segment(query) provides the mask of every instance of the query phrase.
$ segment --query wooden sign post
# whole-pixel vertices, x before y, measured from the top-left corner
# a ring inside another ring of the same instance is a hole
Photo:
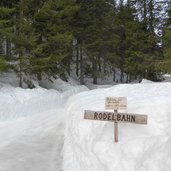
[[[118,122],[115,121],[114,124],[114,136],[115,142],[118,142]],[[114,110],[114,114],[117,115],[118,111],[116,110]]]
[[[114,97],[116,98],[112,97],[106,97],[105,104],[105,109],[114,109],[114,113],[116,114],[118,113],[118,109],[126,109],[127,105],[127,101],[126,97]],[[118,122],[114,122],[114,136],[115,142],[118,142]]]
[[[114,124],[114,136],[115,142],[118,142],[118,122],[115,121]],[[114,114],[117,115],[118,111],[116,110],[114,110]]]
[[[85,110],[84,115],[84,119],[94,120],[105,121],[110,121],[114,122],[114,138],[115,142],[118,142],[118,122],[123,122],[139,124],[147,124],[147,115],[134,114],[128,113],[120,113],[119,114],[118,109],[126,109],[127,105],[127,99],[124,97],[118,97],[114,98],[112,97],[108,97],[106,98],[105,107],[107,109],[114,109],[114,112],[100,111],[93,111]]]

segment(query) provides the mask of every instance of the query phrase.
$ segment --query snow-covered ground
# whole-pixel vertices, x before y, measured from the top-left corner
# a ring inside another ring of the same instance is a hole
[[[22,89],[17,87],[18,81],[14,76],[9,79],[7,76],[0,79],[0,171],[98,171],[170,171],[171,167],[171,110],[171,83],[154,83],[144,79],[141,84],[123,84],[110,87],[112,85],[100,86],[88,85],[93,91],[84,86],[79,86],[78,83],[71,79],[66,83],[59,79],[55,80],[50,83],[47,79],[35,84],[38,86],[34,89]],[[113,133],[113,123],[107,122],[84,120],[84,110],[104,110],[105,96],[126,96],[128,100],[128,106],[126,112],[144,114],[148,114],[148,125],[119,124],[119,142],[114,144]],[[49,89],[39,87],[40,85]]]
[[[62,170],[62,151],[64,139],[64,130],[66,118],[65,104],[68,98],[74,94],[80,92],[89,90],[84,86],[73,86],[68,83],[65,83],[61,80],[57,80],[53,85],[54,89],[49,90],[39,87],[32,89],[23,89],[16,87],[16,88],[4,83],[0,83],[0,171],[58,171]],[[59,88],[61,91],[54,90]]]
[[[63,155],[63,170],[66,171],[130,171],[170,171],[171,167],[171,91],[171,83],[154,83],[144,79],[141,84],[127,84],[117,85],[110,88],[93,90],[91,91],[85,92],[72,96],[67,103],[67,125],[65,133],[65,137]],[[113,123],[104,121],[84,120],[84,110],[105,111],[105,97],[109,97],[114,96],[127,97],[128,105],[126,112],[141,114],[148,114],[148,125],[141,125],[121,123],[119,125],[119,142],[115,144],[113,136],[114,132]]]

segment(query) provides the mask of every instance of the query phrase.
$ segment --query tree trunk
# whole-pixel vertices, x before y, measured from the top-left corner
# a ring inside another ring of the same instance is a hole
[[[129,74],[129,82],[133,81],[132,80],[132,74]]]
[[[38,73],[37,74],[37,78],[40,82],[42,80],[42,76],[40,72]]]
[[[126,83],[129,83],[129,74],[127,72]]]
[[[113,82],[117,81],[116,80],[116,72],[114,67],[113,72]]]
[[[121,68],[121,73],[120,78],[120,82],[123,83],[124,73],[123,72],[123,68]]]
[[[106,73],[106,61],[107,60],[103,59],[103,71],[105,75]]]
[[[97,84],[97,60],[96,59],[98,58],[94,57],[93,60],[93,65],[92,63],[93,67],[93,84]]]
[[[84,84],[84,70],[83,57],[83,50],[81,45],[80,47],[80,83],[81,85]]]
[[[9,39],[6,39],[6,57],[9,58],[11,57],[11,43]]]
[[[152,34],[153,32],[154,34],[154,12],[153,14],[154,8],[154,1],[152,0],[150,0],[149,4],[149,8],[150,12],[149,10],[150,15],[149,28]]]
[[[98,69],[100,73],[102,69],[101,65],[101,61],[99,56],[98,58]]]
[[[145,26],[147,26],[147,0],[144,0],[143,4],[144,14],[143,18],[144,20]],[[147,29],[147,28],[146,27],[146,29]]]
[[[71,59],[68,59],[67,64],[67,72],[70,76],[70,72],[71,68],[70,69],[71,63]]]
[[[22,73],[22,52],[20,50],[19,55],[19,87],[22,87],[22,80],[23,82]]]
[[[79,76],[79,47],[80,46],[76,45],[76,74],[78,78]]]

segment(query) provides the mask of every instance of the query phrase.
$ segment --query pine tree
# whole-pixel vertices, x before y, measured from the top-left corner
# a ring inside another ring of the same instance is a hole
[[[27,16],[26,12],[28,9],[27,4],[28,6],[27,1],[21,0],[16,4],[16,11],[14,15],[15,20],[13,28],[13,32],[11,32],[11,35],[10,35],[12,43],[14,44],[14,50],[13,61],[15,61],[17,63],[13,65],[15,71],[19,77],[19,86],[22,87],[24,79],[24,75],[30,73],[30,59],[33,55],[33,50],[35,46],[35,43],[36,37],[34,33],[34,30],[32,20]]]
[[[8,1],[1,1],[0,6],[0,14],[1,12],[0,21],[0,58],[1,56],[0,63],[0,71],[5,71],[11,66],[7,64],[7,62],[8,58],[5,58],[5,50],[6,52],[6,57],[7,57],[11,56],[8,54],[10,53],[7,48],[6,50],[4,46],[5,42],[8,42],[9,38],[9,33],[11,29],[11,24],[10,19],[12,15],[14,12],[14,8],[12,8],[12,7]],[[8,43],[6,43],[6,47],[8,47]]]
[[[1,0],[0,5],[0,9],[1,15],[0,20],[1,20],[0,24],[1,22],[0,30],[0,34],[2,42],[6,44],[6,50],[5,48],[6,53],[6,57],[9,58],[11,57],[11,43],[10,34],[12,30],[13,20],[13,15],[15,11],[15,6],[17,2],[17,0],[12,1],[8,0]]]
[[[155,8],[155,4],[153,0],[146,0],[144,1],[138,1],[132,6],[134,10],[132,14],[133,18],[131,23],[126,25],[128,26],[126,37],[127,45],[127,46],[125,62],[124,66],[127,73],[135,77],[137,76],[144,77],[148,79],[155,80],[156,78],[157,69],[155,66],[157,60],[161,59],[161,49],[159,45],[159,36],[155,31],[157,28],[158,15],[156,13]]]
[[[121,0],[119,7],[118,5],[119,11],[117,15],[117,21],[118,25],[117,32],[119,36],[119,39],[117,53],[119,57],[119,67],[121,71],[121,76],[120,81],[122,82],[123,77],[123,73],[126,73],[127,75],[127,82],[130,81],[131,81],[131,77],[137,74],[136,71],[135,64],[136,62],[134,54],[133,56],[133,51],[136,49],[132,47],[136,46],[135,45],[135,42],[137,38],[135,35],[137,31],[137,26],[136,28],[137,23],[136,18],[135,20],[134,14],[136,11],[133,3],[132,5],[129,0],[125,5]],[[129,81],[128,79],[129,77]]]
[[[102,68],[101,65],[102,61],[107,60],[108,57],[109,59],[109,54],[111,46],[111,41],[113,36],[110,35],[112,28],[112,13],[114,2],[103,0],[97,1],[95,0],[91,1],[87,1],[79,0],[81,1],[76,1],[80,6],[80,10],[76,13],[73,24],[74,36],[77,41],[77,46],[76,44],[80,57],[80,81],[81,85],[84,81],[83,80],[84,75],[88,70],[91,72],[93,79],[93,83],[97,84],[97,78],[98,78]],[[78,73],[78,62],[77,64],[77,75]],[[84,65],[81,65],[83,61]]]
[[[72,57],[72,43],[73,37],[72,32],[70,26],[70,22],[72,18],[73,14],[77,10],[77,6],[75,6],[75,2],[74,1],[64,0],[56,0],[52,1],[48,1],[44,2],[42,6],[36,14],[35,17],[35,25],[36,31],[39,35],[38,40],[37,39],[38,46],[35,52],[35,58],[33,62],[34,70],[34,72],[40,73],[44,73],[48,74],[52,76],[57,74],[59,75],[63,75],[66,71],[70,69],[70,68],[69,64]]]
[[[131,7],[128,3],[124,4],[122,0],[120,1],[119,1],[117,17],[117,28],[118,42],[116,52],[119,58],[118,63],[118,68],[120,69],[121,73],[120,82],[123,82],[123,74],[126,70],[125,71],[124,65],[127,55],[128,48],[128,44],[127,42],[130,37],[129,32],[130,31],[132,30],[131,24],[133,21],[132,11]]]
[[[171,72],[171,1],[168,2],[168,7],[167,12],[168,16],[165,22],[165,27],[163,29],[163,42],[162,47],[163,45],[163,50],[164,60],[162,62],[162,71],[167,72]]]

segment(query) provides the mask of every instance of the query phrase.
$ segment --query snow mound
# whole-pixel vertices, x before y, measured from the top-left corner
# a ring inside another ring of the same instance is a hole
[[[79,82],[78,82],[72,78],[70,77],[68,78],[68,82],[61,80],[63,79],[57,78],[58,79],[53,78],[47,79],[49,78],[43,77],[41,81],[39,81],[39,85],[42,87],[44,87],[48,89],[54,89],[60,92],[64,92],[72,89],[80,87]]]
[[[164,74],[163,77],[166,77],[171,78],[171,74]]]
[[[0,120],[6,120],[15,119],[21,117],[27,117],[27,116],[39,114],[47,110],[57,108],[61,108],[65,102],[68,98],[70,96],[77,93],[89,90],[85,86],[81,86],[73,87],[62,93],[59,92],[53,89],[49,90],[40,87],[33,89],[26,89],[18,88],[20,87],[15,88],[11,86],[6,86],[2,85],[0,88],[0,111],[1,109],[0,116]]]
[[[171,167],[171,113],[170,115],[171,107],[171,83],[154,83],[152,84],[137,84],[127,85],[125,84],[114,86],[110,88],[94,90],[78,94],[71,97],[66,104],[67,108],[67,124],[65,132],[65,137],[63,153],[63,171],[113,171],[115,170],[120,171],[148,171],[146,170],[155,171],[169,171]],[[113,123],[108,122],[85,120],[83,119],[84,115],[84,110],[90,110],[105,111],[105,96],[123,96],[127,97],[128,105],[126,112],[141,114],[148,114],[148,125],[142,125],[119,123],[119,142],[114,144],[114,137],[113,139],[114,129]]]
[[[165,74],[163,75],[164,81],[165,82],[171,82],[171,74]]]
[[[10,87],[4,87],[0,89],[0,97],[1,95],[0,102],[1,108],[0,116],[0,120],[8,120],[15,119],[20,117],[24,117],[33,115],[38,114],[47,110],[50,108],[52,109],[57,107],[56,106],[62,105],[61,104],[61,97],[60,93],[54,90],[47,90],[42,88],[30,89],[25,89]]]
[[[141,83],[152,83],[154,82],[146,79],[142,79]]]
[[[15,87],[19,86],[19,78],[17,78],[16,74],[11,72],[7,72],[9,73],[0,73],[0,84],[4,83],[4,86],[6,84],[7,86],[7,84],[11,85]]]
[[[99,85],[90,83],[86,83],[86,85],[90,90],[95,89],[108,88],[113,86],[115,84],[109,84]]]

